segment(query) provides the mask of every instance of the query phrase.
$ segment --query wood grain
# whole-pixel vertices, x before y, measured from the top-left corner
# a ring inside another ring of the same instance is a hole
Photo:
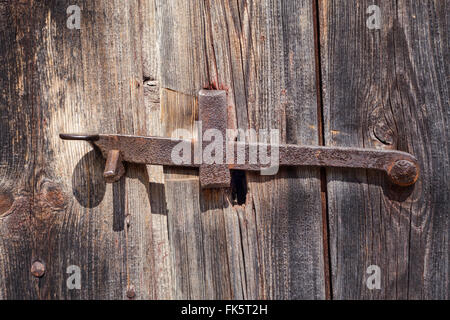
[[[449,299],[449,130],[448,1],[376,1],[382,12],[381,31],[366,28],[368,1],[297,0],[293,1],[220,0],[188,1],[180,0],[76,1],[81,10],[81,30],[66,28],[68,1],[0,1],[0,258],[0,299],[127,299],[127,290],[134,289],[136,299],[327,299],[329,285],[334,299]],[[421,164],[421,178],[414,188],[403,189],[391,185],[381,173],[363,170],[326,169],[326,184],[321,185],[321,172],[315,168],[283,169],[275,176],[261,176],[258,172],[234,177],[235,184],[232,189],[200,190],[197,170],[127,164],[127,176],[114,185],[105,185],[102,175],[105,160],[85,142],[61,142],[59,132],[91,132],[175,136],[175,129],[185,129],[194,136],[198,117],[197,94],[200,89],[227,90],[229,128],[250,129],[279,129],[282,143],[317,145],[323,139],[328,146],[372,147],[413,152]],[[73,264],[81,267],[82,290],[68,290],[66,268]],[[366,269],[371,265],[381,266],[381,290],[368,290]],[[46,266],[44,277],[35,279],[29,269],[36,260]],[[327,228],[331,255],[331,284],[327,276]],[[315,43],[314,23],[317,17],[319,42]],[[322,213],[328,207],[329,225]],[[323,99],[323,130],[321,116],[321,99]],[[320,200],[326,194],[327,205]]]
[[[147,248],[148,252],[146,254],[153,255],[154,263],[154,268],[146,267],[144,275],[148,273],[154,274],[155,286],[155,299],[171,299],[174,297],[171,253],[169,241],[168,216],[166,200],[164,190],[164,175],[162,166],[147,166],[149,178],[149,195],[151,211],[151,223],[145,225],[151,226],[152,230],[153,247]],[[161,67],[160,60],[160,53],[158,37],[161,23],[157,8],[158,3],[154,0],[140,1],[142,18],[142,49],[144,88],[144,102],[148,124],[147,129],[147,134],[154,136],[164,136],[163,127],[161,123],[161,108],[160,71]]]
[[[449,299],[449,196],[450,192],[449,159],[449,95],[448,80],[449,70],[448,23],[449,1],[360,1],[356,2],[320,0],[321,53],[325,123],[325,138],[327,146],[345,146],[401,150],[415,154],[421,165],[421,176],[414,188],[402,189],[390,185],[382,174],[361,170],[327,170],[330,242],[333,295],[334,299]],[[371,30],[366,27],[367,9],[372,4],[380,5],[382,16],[381,30]],[[366,270],[371,264],[381,267],[381,290],[369,290],[366,285]]]
[[[285,171],[275,178],[248,175],[249,190],[244,204],[236,207],[230,190],[200,191],[197,172],[128,164],[126,177],[114,185],[105,185],[102,176],[104,161],[98,153],[82,142],[63,142],[58,137],[59,132],[96,132],[171,136],[173,129],[184,128],[194,132],[193,122],[197,119],[196,94],[202,88],[226,89],[228,93],[229,128],[280,129],[283,142],[317,144],[314,60],[311,2],[307,1],[283,4],[270,1],[129,1],[125,3],[118,1],[78,1],[82,15],[81,31],[66,28],[68,1],[1,2],[0,7],[2,78],[1,110],[0,255],[0,299],[125,299],[130,288],[134,289],[137,299],[200,298],[242,299],[247,298],[324,298],[321,207],[318,171],[299,170]],[[71,265],[80,266],[82,273],[82,290],[67,290],[65,269]],[[34,278],[28,270],[36,259],[45,264],[47,273],[40,279]]]
[[[264,128],[279,129],[282,143],[313,145],[319,144],[317,125],[318,125],[314,49],[313,10],[312,1],[275,2],[268,1],[249,3],[240,8],[243,22],[243,35],[248,35],[242,46],[248,121],[248,127],[258,130]],[[257,175],[248,175],[250,193],[256,222],[255,226],[259,253],[258,262],[261,276],[260,297],[274,299],[325,299],[325,284],[323,256],[321,203],[320,198],[320,177],[319,170],[310,168],[291,169],[282,169],[277,176],[268,178]],[[238,122],[238,127],[242,128],[246,125]],[[242,114],[243,109],[238,109],[237,114]]]
[[[302,1],[281,3],[274,1],[171,1],[161,3],[161,30],[160,47],[163,124],[193,130],[193,122],[196,118],[195,106],[186,109],[200,88],[227,89],[229,109],[229,128],[277,129],[281,131],[282,143],[318,144],[315,64],[312,1]],[[285,170],[275,177],[263,178],[257,174],[248,175],[249,191],[245,205],[233,207],[229,191],[198,191],[198,173],[191,172],[178,177],[169,177],[177,172],[167,171],[165,189],[169,213],[169,225],[175,272],[175,291],[178,298],[269,298],[274,299],[325,298],[319,170],[298,169],[289,171]]]
[[[128,286],[134,286],[138,298],[155,298],[155,284],[152,224],[148,188],[149,178],[145,167],[129,165],[127,179],[113,186],[104,184],[102,174],[104,160],[85,143],[64,143],[58,137],[59,132],[118,132],[132,134],[147,134],[148,118],[143,102],[142,22],[139,1],[78,1],[82,14],[81,30],[71,30],[66,27],[68,1],[29,1],[0,3],[1,42],[1,140],[2,145],[0,194],[13,198],[12,207],[0,217],[0,290],[2,298],[11,299],[93,299],[125,299]],[[68,290],[66,268],[71,265],[80,266],[82,273],[82,290]],[[46,265],[46,272],[43,278],[37,279],[30,274],[31,263],[38,259]]]

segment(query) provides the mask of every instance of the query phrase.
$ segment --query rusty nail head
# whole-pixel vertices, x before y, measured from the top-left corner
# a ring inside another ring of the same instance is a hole
[[[133,285],[129,285],[131,286],[128,286],[126,294],[129,299],[131,299],[135,298],[136,292],[135,294],[135,289]]]
[[[392,165],[388,171],[388,175],[392,182],[398,185],[403,186],[409,186],[414,184],[418,180],[419,174],[419,170],[417,166],[413,163],[407,160],[398,160]]]
[[[40,278],[45,274],[45,266],[42,262],[38,261],[36,261],[32,264],[31,268],[31,272],[35,277]]]

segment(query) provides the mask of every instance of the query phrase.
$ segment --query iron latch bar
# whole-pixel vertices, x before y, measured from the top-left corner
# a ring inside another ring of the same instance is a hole
[[[199,149],[195,140],[188,140],[168,138],[112,134],[97,134],[93,135],[77,134],[60,134],[61,139],[68,140],[85,140],[98,147],[106,161],[104,176],[107,182],[111,183],[120,179],[124,175],[125,170],[122,162],[156,165],[190,167],[199,168],[200,184],[204,188],[230,187],[230,169],[237,170],[260,171],[266,169],[271,165],[253,161],[251,155],[253,151],[263,147],[267,149],[267,153],[271,153],[275,145],[258,143],[232,142],[224,142],[224,149],[232,151],[232,159],[223,151],[223,162],[209,164],[192,162],[186,163],[180,163],[174,160],[172,152],[180,143],[188,147],[193,155]],[[278,163],[279,167],[294,166],[306,166],[371,169],[384,171],[393,183],[400,186],[409,186],[414,184],[419,176],[419,167],[417,159],[412,155],[401,151],[335,147],[307,146],[284,144],[276,146],[278,154]],[[214,128],[225,135],[227,120],[226,92],[218,90],[202,90],[199,94],[199,117],[202,122],[202,133],[209,129]],[[201,149],[205,149],[206,143],[202,142]]]

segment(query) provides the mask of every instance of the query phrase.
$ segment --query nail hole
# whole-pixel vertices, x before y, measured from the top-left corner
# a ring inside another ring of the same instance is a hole
[[[245,171],[235,170],[231,170],[231,189],[233,205],[242,205],[246,203],[247,194],[248,190],[246,176]]]

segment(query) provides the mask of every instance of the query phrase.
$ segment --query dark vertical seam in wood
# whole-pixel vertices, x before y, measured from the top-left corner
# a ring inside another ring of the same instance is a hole
[[[186,279],[187,285],[187,295],[182,292],[181,292],[186,298],[187,299],[193,299],[192,289],[190,279],[191,279],[189,265],[189,250],[185,249],[186,255],[186,259],[187,263],[186,270],[187,275]],[[183,229],[183,246],[187,246],[188,241],[187,236],[185,221],[182,227]],[[203,262],[203,273],[204,275],[206,271]],[[179,289],[175,285],[175,296],[177,293],[176,291]],[[201,228],[202,243],[203,243],[203,232]],[[202,283],[202,290],[204,290],[204,283]],[[202,222],[200,219],[200,224],[203,229]],[[183,284],[179,285],[183,288]],[[184,220],[187,217],[183,216]],[[203,275],[202,279],[203,281],[204,277]],[[204,255],[203,252],[202,250],[202,254]],[[186,214],[185,212],[182,214]],[[176,254],[175,251],[174,254]],[[177,280],[176,278],[175,281]]]
[[[244,68],[243,52],[242,47],[242,42],[243,26],[241,14],[240,9],[239,2],[240,1],[236,0],[236,4],[238,13],[238,17],[240,26],[240,35],[239,39],[240,57],[241,62],[242,76],[244,86],[244,90],[245,103],[247,118],[247,123],[246,127],[248,128],[249,126],[248,103],[248,98],[247,85],[246,76],[247,74],[245,69]],[[237,127],[238,128],[240,128],[239,123],[238,117],[236,117]],[[235,111],[237,115],[236,101],[235,99]]]
[[[233,288],[231,278],[230,259],[230,258],[227,251],[227,254],[225,255],[227,264],[227,268],[229,280],[228,284],[229,286],[230,297],[234,298],[233,295]],[[222,208],[221,214],[222,214],[224,230],[225,245],[227,245],[228,242],[226,228],[225,223],[226,225],[225,217],[225,213],[223,209]],[[220,192],[222,194],[222,203],[224,202],[223,200],[226,200],[226,198],[224,194],[225,191],[223,190],[219,191],[216,192]],[[231,205],[231,204],[232,203],[228,204]]]
[[[238,220],[239,228],[240,244],[242,256],[243,267],[243,271],[241,274],[241,276],[243,272],[244,278],[243,285],[241,286],[242,288],[243,298],[244,300],[248,299],[248,291],[247,274],[246,270],[247,270],[246,266],[244,245],[243,242],[243,228],[241,220],[239,216],[240,211],[236,210],[232,210],[236,213]],[[248,235],[245,236],[248,238]],[[241,282],[242,284],[242,279]]]
[[[202,263],[203,275],[201,278],[202,283],[201,284],[201,289],[202,299],[207,299],[207,285],[208,287],[207,278],[207,272],[206,259],[207,255],[205,251],[207,249],[205,245],[205,237],[206,239],[205,230],[205,225],[202,217],[203,213],[201,210],[201,196],[199,193],[198,198],[198,218],[201,226],[200,233],[202,249],[201,251],[202,259]],[[216,287],[214,283],[210,284],[213,288],[213,295],[216,300],[218,296],[214,296],[217,292]],[[210,226],[211,222],[208,218],[208,223],[206,226]],[[188,249],[186,254],[189,254]],[[211,273],[213,272],[211,267]],[[186,241],[187,244],[187,238]],[[190,286],[190,280],[189,283]],[[189,298],[192,299],[194,298]]]
[[[134,285],[135,291],[138,283],[131,283],[130,275],[129,256],[129,241],[130,217],[130,213],[128,209],[128,196],[126,191],[127,187],[126,180],[123,186],[122,194],[124,194],[124,205],[123,224],[125,240],[124,252],[126,284],[125,288],[125,295],[129,300],[136,297],[128,297],[128,292]],[[142,71],[139,75],[139,86],[142,87],[144,75],[143,74],[143,51],[142,34],[143,26],[142,11],[140,5],[138,1],[137,6],[138,17],[137,15],[139,29],[137,30],[140,37],[136,42],[134,31],[129,29],[135,29],[127,24],[127,32],[130,39],[131,46],[133,46],[134,56],[136,60],[136,51],[140,49],[140,57],[139,66]],[[133,15],[131,5],[128,9],[131,18]],[[135,132],[135,129],[140,130],[139,124],[136,129],[132,123],[133,127],[131,131]],[[130,97],[133,97],[131,86],[129,89]],[[139,95],[144,92],[140,90],[136,93]],[[133,76],[136,76],[135,70],[133,70]],[[137,108],[137,113],[139,112],[139,108]],[[126,179],[125,175],[122,179]],[[142,97],[142,103],[144,102]],[[139,283],[140,288],[141,283]]]
[[[212,27],[211,8],[211,4],[209,0],[205,0],[203,8],[204,8],[205,15],[204,15],[207,20],[204,20],[205,24],[204,28],[205,49],[207,73],[208,89],[219,89],[219,76],[216,58],[216,51],[214,45],[214,35]],[[200,191],[198,202],[199,213],[199,219],[201,227],[201,240],[202,248],[201,252],[202,256],[202,265],[203,271],[202,284],[202,298],[205,299],[207,292],[207,282],[206,278],[207,272],[206,259],[207,255],[205,251],[206,249],[204,244],[205,242],[204,226],[202,218],[202,194],[201,196],[202,190]],[[212,50],[212,57],[208,57],[207,39],[207,35],[208,31],[210,36],[210,43]],[[215,80],[213,79],[211,74],[209,70],[209,63],[211,60],[211,58],[214,63],[215,76]],[[228,273],[230,276],[230,272],[228,254],[226,255],[227,261],[227,267]],[[217,289],[215,285],[213,284],[214,295],[216,295],[214,298],[217,299]],[[230,292],[232,292],[231,287],[231,281],[229,282]],[[201,120],[199,117],[198,119],[200,122]],[[222,215],[224,214],[222,209]],[[209,221],[209,225],[212,223]],[[224,220],[226,218],[223,216]],[[195,114],[195,111],[192,113]],[[226,244],[226,238],[225,241]]]
[[[319,17],[320,7],[319,0],[312,0],[313,9],[314,31],[315,62],[316,70],[316,83],[317,105],[318,137],[319,145],[324,146],[325,144],[324,131],[324,124],[322,91],[322,71],[320,45],[320,24]],[[330,256],[329,241],[328,237],[329,231],[329,219],[327,183],[326,170],[325,168],[320,168],[320,182],[322,220],[323,243],[323,247],[325,290],[325,296],[327,300],[332,300],[332,286]]]
[[[263,245],[261,242],[261,236],[259,232],[258,233],[259,228],[256,211],[255,203],[256,202],[252,194],[251,205],[252,215],[254,216],[256,235],[257,254],[258,268],[257,272],[258,282],[258,286],[257,299],[267,299],[267,297],[263,296],[265,293],[265,282],[264,275],[261,271],[262,267],[263,269],[261,258],[262,255],[261,250],[261,246]]]
[[[144,58],[143,60],[144,54],[144,45],[143,41],[144,35],[144,22],[141,3],[142,2],[138,1],[139,24],[139,33],[140,37],[138,45],[140,46],[140,65],[142,68],[142,73],[139,75],[141,76],[139,80],[142,85],[143,87],[144,85],[145,80],[144,69]],[[145,128],[146,132],[145,132],[147,135],[148,131],[147,124],[145,124]],[[154,78],[159,81],[159,79],[157,79],[157,75],[155,75]],[[142,92],[143,97],[143,93],[144,89],[143,89],[139,92]],[[156,42],[154,45],[156,46]]]
[[[396,54],[397,50],[395,38],[396,31],[396,22],[398,22],[398,4],[397,0],[395,2],[395,13],[396,15],[394,19],[392,28],[393,28],[392,36],[393,46],[393,52],[394,56],[392,57],[393,61],[394,69],[394,84],[398,91],[399,90],[397,80],[397,69]],[[399,131],[395,115],[392,104],[392,100],[390,98],[390,107],[392,115],[393,120],[397,130],[396,135],[395,134],[396,140],[395,149],[398,149],[398,141]],[[389,98],[391,94],[391,87],[389,87]]]
[[[244,300],[247,295],[247,276],[245,271],[245,267],[244,250],[242,243],[242,231],[240,226],[240,229],[241,254],[243,258],[244,276],[244,280],[245,288],[242,284],[242,278],[241,281],[241,288]],[[229,25],[227,19],[225,19],[226,31],[227,36],[229,40],[227,49],[230,57],[232,56],[231,44],[232,40],[230,36]],[[242,53],[242,42],[240,36],[239,39],[240,57],[241,63],[242,73],[244,73],[244,69]],[[226,85],[227,89],[229,87],[234,87],[235,80],[234,76],[233,68],[230,68],[231,79],[232,83]],[[235,114],[237,116],[236,95],[236,90],[232,89],[233,95]],[[229,255],[226,255],[228,273],[231,277],[230,260]],[[239,3],[237,3],[238,17],[240,25],[241,27],[242,23],[239,9]],[[245,89],[244,92],[245,100],[246,104],[245,104],[247,111],[247,93]],[[233,293],[233,290],[230,277],[230,293]],[[239,128],[238,118],[235,115],[237,125],[237,128]],[[244,88],[246,88],[245,77],[243,75]],[[237,213],[238,220],[240,225],[239,217],[236,210],[232,210]],[[224,6],[224,2],[222,0],[222,7]],[[230,67],[232,63],[230,59]],[[225,240],[227,240],[225,232]],[[218,88],[220,83],[217,83]],[[232,206],[231,202],[229,205]],[[241,28],[242,33],[242,26]]]
[[[235,80],[232,66],[232,62],[230,59],[230,71],[231,79],[230,79],[232,83],[228,84],[226,84],[227,89],[227,94],[229,93],[227,88],[233,88],[233,96],[234,104],[235,114],[237,114],[236,101],[236,89],[235,91],[234,86]],[[231,43],[232,40],[230,36],[229,27],[227,19],[225,17],[226,32],[227,38],[228,36],[229,41],[227,41],[228,46],[227,47],[230,58],[232,56]],[[242,66],[242,55],[241,40],[239,37],[239,41],[241,56],[241,68]],[[222,9],[224,5],[223,1],[222,0]],[[245,87],[245,79],[244,81],[244,89]],[[241,21],[240,16],[239,17],[239,21]],[[235,116],[237,123],[237,116]],[[224,11],[224,15],[226,14]],[[243,68],[242,71],[243,73]]]
[[[388,223],[389,219],[386,219],[386,222],[383,221],[383,214],[381,214],[381,209],[380,210],[380,243],[379,247],[382,251],[384,246],[385,253],[386,252],[388,252],[386,240],[383,241],[383,239],[386,239],[387,230],[386,229],[386,223]],[[383,208],[383,191],[379,190],[378,194],[379,200],[379,208]],[[382,256],[379,261],[382,265],[387,265],[386,257]],[[387,279],[384,277],[381,278],[381,283],[382,285],[388,283]],[[381,299],[387,300],[386,294],[385,292],[384,295],[379,297]],[[388,273],[386,273],[386,277],[389,277]]]
[[[210,79],[211,77],[210,71],[209,68],[208,57],[207,38],[206,39],[207,32],[206,27],[207,29],[207,23],[205,19],[206,15],[206,9],[204,5],[203,8],[205,14],[201,16],[204,18],[202,19],[204,28],[204,38],[203,36],[204,51],[207,59],[205,64],[206,68],[207,79]],[[206,86],[206,84],[203,84],[203,86]],[[209,87],[209,84],[208,85]]]
[[[412,225],[413,213],[412,209],[413,203],[411,203],[410,210],[409,209],[410,216],[408,236],[408,262],[410,268],[411,254],[411,247],[412,229]],[[409,293],[410,289],[410,281],[411,271],[409,267],[408,270],[407,284],[406,293],[406,298],[409,299],[410,299]],[[422,300],[423,298],[423,288],[422,290]],[[423,277],[425,276],[423,275],[422,275]]]
[[[413,213],[410,207],[409,214],[409,220],[408,243],[407,269],[406,299],[410,299],[409,295],[410,291],[411,267],[411,247],[412,233],[411,233]],[[401,89],[398,85],[397,77],[396,50],[394,50],[395,80],[395,84],[398,91],[400,98],[400,102],[402,106],[404,100],[402,95],[403,91]],[[398,12],[399,8],[398,7],[398,1],[395,2],[396,23],[394,23],[394,30],[393,34],[394,40],[394,46],[395,44],[395,39],[396,29],[395,31],[396,26],[400,27],[400,24]],[[403,119],[407,119],[404,108],[401,108],[402,114]],[[402,52],[403,64],[408,64],[405,60],[404,52]],[[413,114],[409,105],[409,100],[407,103],[410,113]],[[409,143],[407,141],[405,148],[408,148]],[[402,32],[401,28],[398,28],[400,32]],[[409,48],[405,48],[409,52]],[[402,209],[400,206],[400,210]],[[398,148],[398,146],[395,147]],[[424,274],[421,275],[424,276]]]
[[[228,285],[229,283],[230,297],[235,298],[233,295],[233,289],[231,277],[230,260],[228,253],[226,254],[227,268],[229,280]],[[225,214],[223,210],[222,211],[222,215],[224,226],[224,231],[225,229],[224,236],[225,244],[226,246],[228,242],[226,229],[225,224]],[[225,191],[221,191],[219,192],[223,192]],[[224,198],[224,196],[221,197]],[[231,205],[230,203],[229,205]],[[242,281],[241,282],[242,284]]]
[[[230,69],[231,77],[232,84],[219,84],[219,75],[216,58],[214,44],[214,39],[211,27],[212,27],[211,10],[211,5],[208,0],[208,6],[206,11],[208,14],[210,33],[211,39],[211,43],[213,50],[213,54],[214,64],[216,72],[216,89],[221,89],[222,86],[226,86],[226,88],[232,87],[234,84],[234,74],[231,67]],[[229,32],[229,26],[226,18],[225,23],[226,28],[225,32],[229,40],[228,43],[228,51],[231,57],[231,40]],[[231,276],[230,259],[228,254],[225,254],[227,267],[228,276]],[[231,281],[231,277],[228,283],[229,291],[232,297],[233,289]],[[221,215],[222,213],[223,223],[225,227],[225,214],[222,209]],[[222,191],[218,191],[222,196],[222,203],[225,197],[223,189]],[[208,73],[209,86],[212,82],[211,75]],[[236,102],[236,95],[233,89],[233,98]],[[227,239],[227,235],[225,231],[225,243],[228,243]],[[221,3],[223,8],[225,3],[222,1]],[[207,67],[210,64],[206,63]],[[231,60],[230,63],[231,66]],[[206,275],[206,269],[205,272]]]
[[[233,94],[235,119],[237,124],[236,128],[239,128],[238,117],[237,118],[236,96],[236,91],[234,87],[235,81],[231,58],[232,57],[232,53],[231,46],[232,40],[230,36],[229,27],[227,19],[225,17],[226,33],[229,40],[228,42],[227,40],[228,47],[227,47],[230,59],[230,71],[231,79],[230,79],[232,83],[228,84],[227,85],[227,95],[228,93],[228,88],[233,88],[232,90]],[[243,69],[242,56],[242,50],[241,39],[239,36],[239,42],[241,61],[242,74],[244,73]],[[237,4],[239,21],[241,24],[239,9],[239,4]],[[245,77],[243,76],[244,88],[245,88],[246,84],[245,83]],[[246,97],[246,93],[244,89],[244,91],[245,99]],[[224,5],[223,0],[222,2],[222,8]],[[226,14],[224,11],[224,15]],[[247,98],[246,101],[247,103]]]
[[[124,225],[125,241],[124,254],[125,262],[126,282],[126,286],[125,290],[127,293],[132,284],[130,282],[129,261],[128,257],[129,249],[128,251],[129,239],[129,222],[128,224],[130,217],[129,219],[128,204],[128,199],[126,191],[126,183],[124,183],[124,190],[120,190],[123,192],[125,198],[124,203],[125,201],[124,210],[124,222],[123,220]],[[122,177],[122,179],[127,179],[124,177]]]

